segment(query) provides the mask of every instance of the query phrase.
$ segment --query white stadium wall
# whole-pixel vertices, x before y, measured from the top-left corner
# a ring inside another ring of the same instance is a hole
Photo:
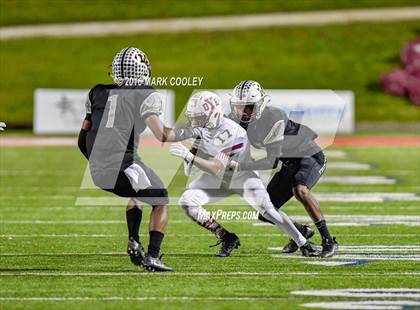
[[[35,134],[74,134],[79,133],[82,122],[86,114],[85,104],[89,90],[73,89],[36,89],[34,96],[34,125],[33,130]],[[164,108],[164,112],[160,119],[168,126],[173,126],[175,115],[175,93],[171,90],[158,90],[163,96],[165,104]]]
[[[267,92],[271,97],[270,105],[279,107],[286,111],[290,118],[298,122],[306,124],[320,134],[351,133],[355,130],[354,96],[352,91],[312,90],[269,90]],[[85,115],[85,106],[88,90],[66,89],[36,89],[34,96],[34,134],[74,134],[78,133]],[[171,90],[159,90],[165,98],[164,112],[160,119],[168,126],[172,126],[175,122],[175,93]],[[222,89],[214,91],[221,96],[225,106],[225,112],[229,114],[229,94],[232,90]]]

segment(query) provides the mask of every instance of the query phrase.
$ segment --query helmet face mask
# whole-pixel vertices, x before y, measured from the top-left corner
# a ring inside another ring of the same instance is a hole
[[[257,82],[250,80],[246,80],[239,83],[234,89],[231,95],[230,102],[231,109],[233,113],[237,119],[244,123],[250,123],[259,119],[261,116],[266,106],[269,101],[269,96],[265,92],[261,85]]]
[[[207,116],[203,114],[199,115],[193,116],[187,116],[192,128],[205,128],[207,123]]]
[[[151,75],[151,66],[146,54],[137,48],[133,47],[129,47],[123,49],[117,53],[113,60],[112,65],[112,72],[111,76],[116,84],[120,86],[126,85],[130,86],[145,85],[149,84],[150,79]]]
[[[219,96],[212,92],[208,91],[201,91],[192,95],[189,100],[187,104],[185,115],[189,119],[190,123],[193,128],[198,128],[196,127],[211,129],[209,130],[219,127],[222,122],[224,113],[223,112],[221,100]]]

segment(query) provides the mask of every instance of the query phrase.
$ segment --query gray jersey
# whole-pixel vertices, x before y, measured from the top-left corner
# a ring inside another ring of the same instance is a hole
[[[152,87],[119,87],[115,85],[97,85],[90,91],[87,106],[87,112],[91,114],[92,127],[87,136],[87,144],[91,173],[96,185],[102,188],[113,188],[118,173],[126,168],[139,159],[137,153],[138,149],[139,135],[146,129],[145,119],[149,116],[153,114],[159,115],[162,111],[162,100],[159,94]]]
[[[252,146],[261,149],[266,149],[268,154],[280,158],[298,158],[312,155],[320,151],[320,147],[313,140],[318,137],[316,133],[306,126],[295,122],[289,119],[284,111],[274,107],[270,106],[265,108],[260,118],[257,120],[248,124],[241,123],[241,126],[247,130],[248,139]]]

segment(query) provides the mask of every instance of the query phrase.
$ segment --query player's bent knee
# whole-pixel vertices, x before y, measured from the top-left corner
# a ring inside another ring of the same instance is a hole
[[[305,200],[309,194],[309,190],[306,185],[298,184],[293,189],[293,193],[295,197],[299,200]]]

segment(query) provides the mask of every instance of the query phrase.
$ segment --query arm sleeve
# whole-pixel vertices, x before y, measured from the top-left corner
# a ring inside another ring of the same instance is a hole
[[[163,112],[163,99],[160,93],[156,92],[153,92],[145,99],[143,103],[140,107],[140,115],[142,119],[144,119],[153,114],[160,116]]]
[[[88,157],[88,153],[86,144],[86,140],[87,132],[89,131],[81,129],[80,134],[79,132],[78,142],[78,146],[80,150],[86,159],[90,159]]]

